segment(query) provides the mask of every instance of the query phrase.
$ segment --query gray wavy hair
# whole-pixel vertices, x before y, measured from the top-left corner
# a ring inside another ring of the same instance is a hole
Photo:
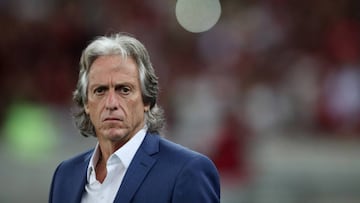
[[[95,130],[88,114],[86,114],[84,106],[87,102],[88,98],[87,93],[89,79],[88,77],[91,65],[99,56],[110,55],[119,55],[126,59],[128,57],[132,57],[136,62],[139,73],[142,95],[142,97],[144,104],[150,104],[150,110],[145,112],[145,122],[148,128],[148,131],[152,133],[160,133],[160,131],[163,127],[165,122],[163,109],[157,105],[157,98],[159,90],[158,83],[158,79],[152,66],[148,52],[142,43],[133,37],[123,33],[118,33],[107,36],[101,36],[92,41],[83,51],[80,61],[80,71],[76,89],[73,94],[73,99],[78,107],[78,111],[74,113],[75,124],[79,129],[81,134],[86,137],[91,136],[96,136]]]

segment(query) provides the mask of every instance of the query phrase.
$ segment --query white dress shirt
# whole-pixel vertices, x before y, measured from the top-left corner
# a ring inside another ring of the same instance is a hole
[[[102,184],[96,178],[96,174],[95,167],[99,159],[100,154],[99,143],[97,143],[96,147],[92,156],[90,160],[87,172],[87,183],[85,186],[85,191],[82,197],[81,203],[106,203],[113,202],[115,198],[124,176],[136,152],[140,146],[146,134],[147,128],[145,127],[142,129],[124,145],[110,156],[106,164],[107,174]]]

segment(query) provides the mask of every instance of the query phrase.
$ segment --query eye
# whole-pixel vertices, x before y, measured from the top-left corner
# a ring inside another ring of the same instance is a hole
[[[124,95],[126,95],[130,94],[131,90],[131,88],[127,86],[121,86],[117,88],[117,91]]]
[[[93,94],[100,96],[104,94],[107,88],[103,86],[101,86],[96,88],[95,88],[93,92],[95,93]]]

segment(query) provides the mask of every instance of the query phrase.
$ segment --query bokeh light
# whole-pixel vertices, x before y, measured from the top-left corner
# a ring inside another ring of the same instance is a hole
[[[6,122],[4,126],[4,130],[11,153],[18,158],[31,161],[49,158],[47,154],[55,144],[57,136],[56,133],[56,128],[52,120],[51,115],[47,108],[30,102],[17,102],[10,107],[8,111]]]
[[[178,0],[176,4],[176,17],[180,25],[185,29],[190,32],[198,33],[206,31],[212,28],[216,24],[219,19],[221,15],[221,6],[219,0]]]

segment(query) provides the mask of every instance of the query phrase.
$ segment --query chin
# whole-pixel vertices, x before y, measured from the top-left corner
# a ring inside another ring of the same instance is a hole
[[[111,130],[107,130],[109,131],[105,133],[106,137],[110,140],[115,141],[123,140],[129,137],[129,132],[127,130],[119,129],[109,129]]]

